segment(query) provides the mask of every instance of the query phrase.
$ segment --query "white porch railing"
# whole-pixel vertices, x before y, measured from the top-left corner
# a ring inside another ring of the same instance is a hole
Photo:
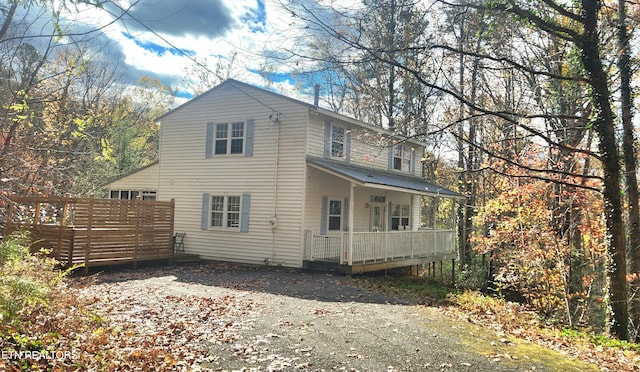
[[[455,240],[454,230],[387,231],[383,232],[353,232],[352,248],[349,247],[349,233],[345,232],[337,235],[323,235],[315,234],[309,230],[305,230],[305,260],[314,261],[333,261],[348,265],[355,263],[365,263],[396,260],[410,258],[417,258],[456,253]]]

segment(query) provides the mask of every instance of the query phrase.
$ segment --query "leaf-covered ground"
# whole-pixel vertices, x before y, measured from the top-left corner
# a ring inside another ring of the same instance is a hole
[[[56,307],[33,315],[33,323],[27,334],[4,329],[0,347],[1,351],[51,350],[61,356],[47,359],[21,358],[0,359],[0,370],[104,370],[108,371],[151,370],[224,370],[267,371],[271,370],[424,371],[532,370],[541,371],[638,370],[638,355],[595,348],[587,353],[588,345],[576,345],[548,342],[557,352],[536,345],[541,338],[499,323],[505,319],[478,314],[473,309],[466,313],[446,310],[454,316],[441,314],[445,308],[418,305],[411,299],[371,290],[371,281],[323,274],[290,272],[283,270],[251,269],[219,264],[198,265],[113,271],[73,280],[67,292],[77,294],[77,301],[70,296],[62,296]],[[523,342],[518,339],[528,338],[536,342]]]
[[[442,286],[427,278],[363,278],[358,282],[364,287],[404,298],[411,298],[417,303],[438,309],[442,314],[468,322],[500,336],[500,343],[508,345],[528,343],[557,351],[562,354],[597,366],[602,371],[640,371],[640,345],[628,343],[623,344],[619,342],[615,347],[607,346],[604,339],[591,334],[564,330],[546,322],[525,306],[514,302],[488,297],[476,292],[466,292],[453,296]],[[535,352],[525,346],[518,349],[526,355],[502,354],[496,353],[496,358],[507,358],[522,357]]]

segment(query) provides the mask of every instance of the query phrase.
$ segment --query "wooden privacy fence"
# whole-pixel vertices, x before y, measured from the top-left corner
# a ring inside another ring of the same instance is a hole
[[[174,199],[169,202],[158,201],[57,197],[21,196],[12,196],[4,231],[5,236],[17,230],[23,229],[29,231],[34,242],[31,251],[38,251],[43,248],[52,250],[52,256],[65,265],[85,264],[85,268],[90,267],[153,260],[171,259],[173,255],[173,239]]]

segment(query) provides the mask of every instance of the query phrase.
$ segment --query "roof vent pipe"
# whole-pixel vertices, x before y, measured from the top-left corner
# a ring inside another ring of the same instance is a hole
[[[320,86],[319,84],[315,84],[314,89],[314,106],[318,107],[319,101]]]

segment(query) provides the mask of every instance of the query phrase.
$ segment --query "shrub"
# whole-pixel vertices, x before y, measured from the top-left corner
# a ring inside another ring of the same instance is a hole
[[[5,238],[0,244],[0,269],[2,273],[0,277],[0,315],[2,323],[14,324],[20,321],[20,317],[29,314],[40,306],[47,306],[50,298],[51,292],[61,284],[62,275],[55,267],[55,261],[40,254],[32,255],[30,249],[29,236],[27,232],[17,232]]]
[[[27,232],[16,232],[0,242],[0,265],[3,265],[8,262],[21,259],[29,256],[29,236]]]
[[[481,255],[473,255],[470,263],[466,263],[457,273],[456,287],[463,289],[486,291],[488,282],[488,263],[483,262]]]

